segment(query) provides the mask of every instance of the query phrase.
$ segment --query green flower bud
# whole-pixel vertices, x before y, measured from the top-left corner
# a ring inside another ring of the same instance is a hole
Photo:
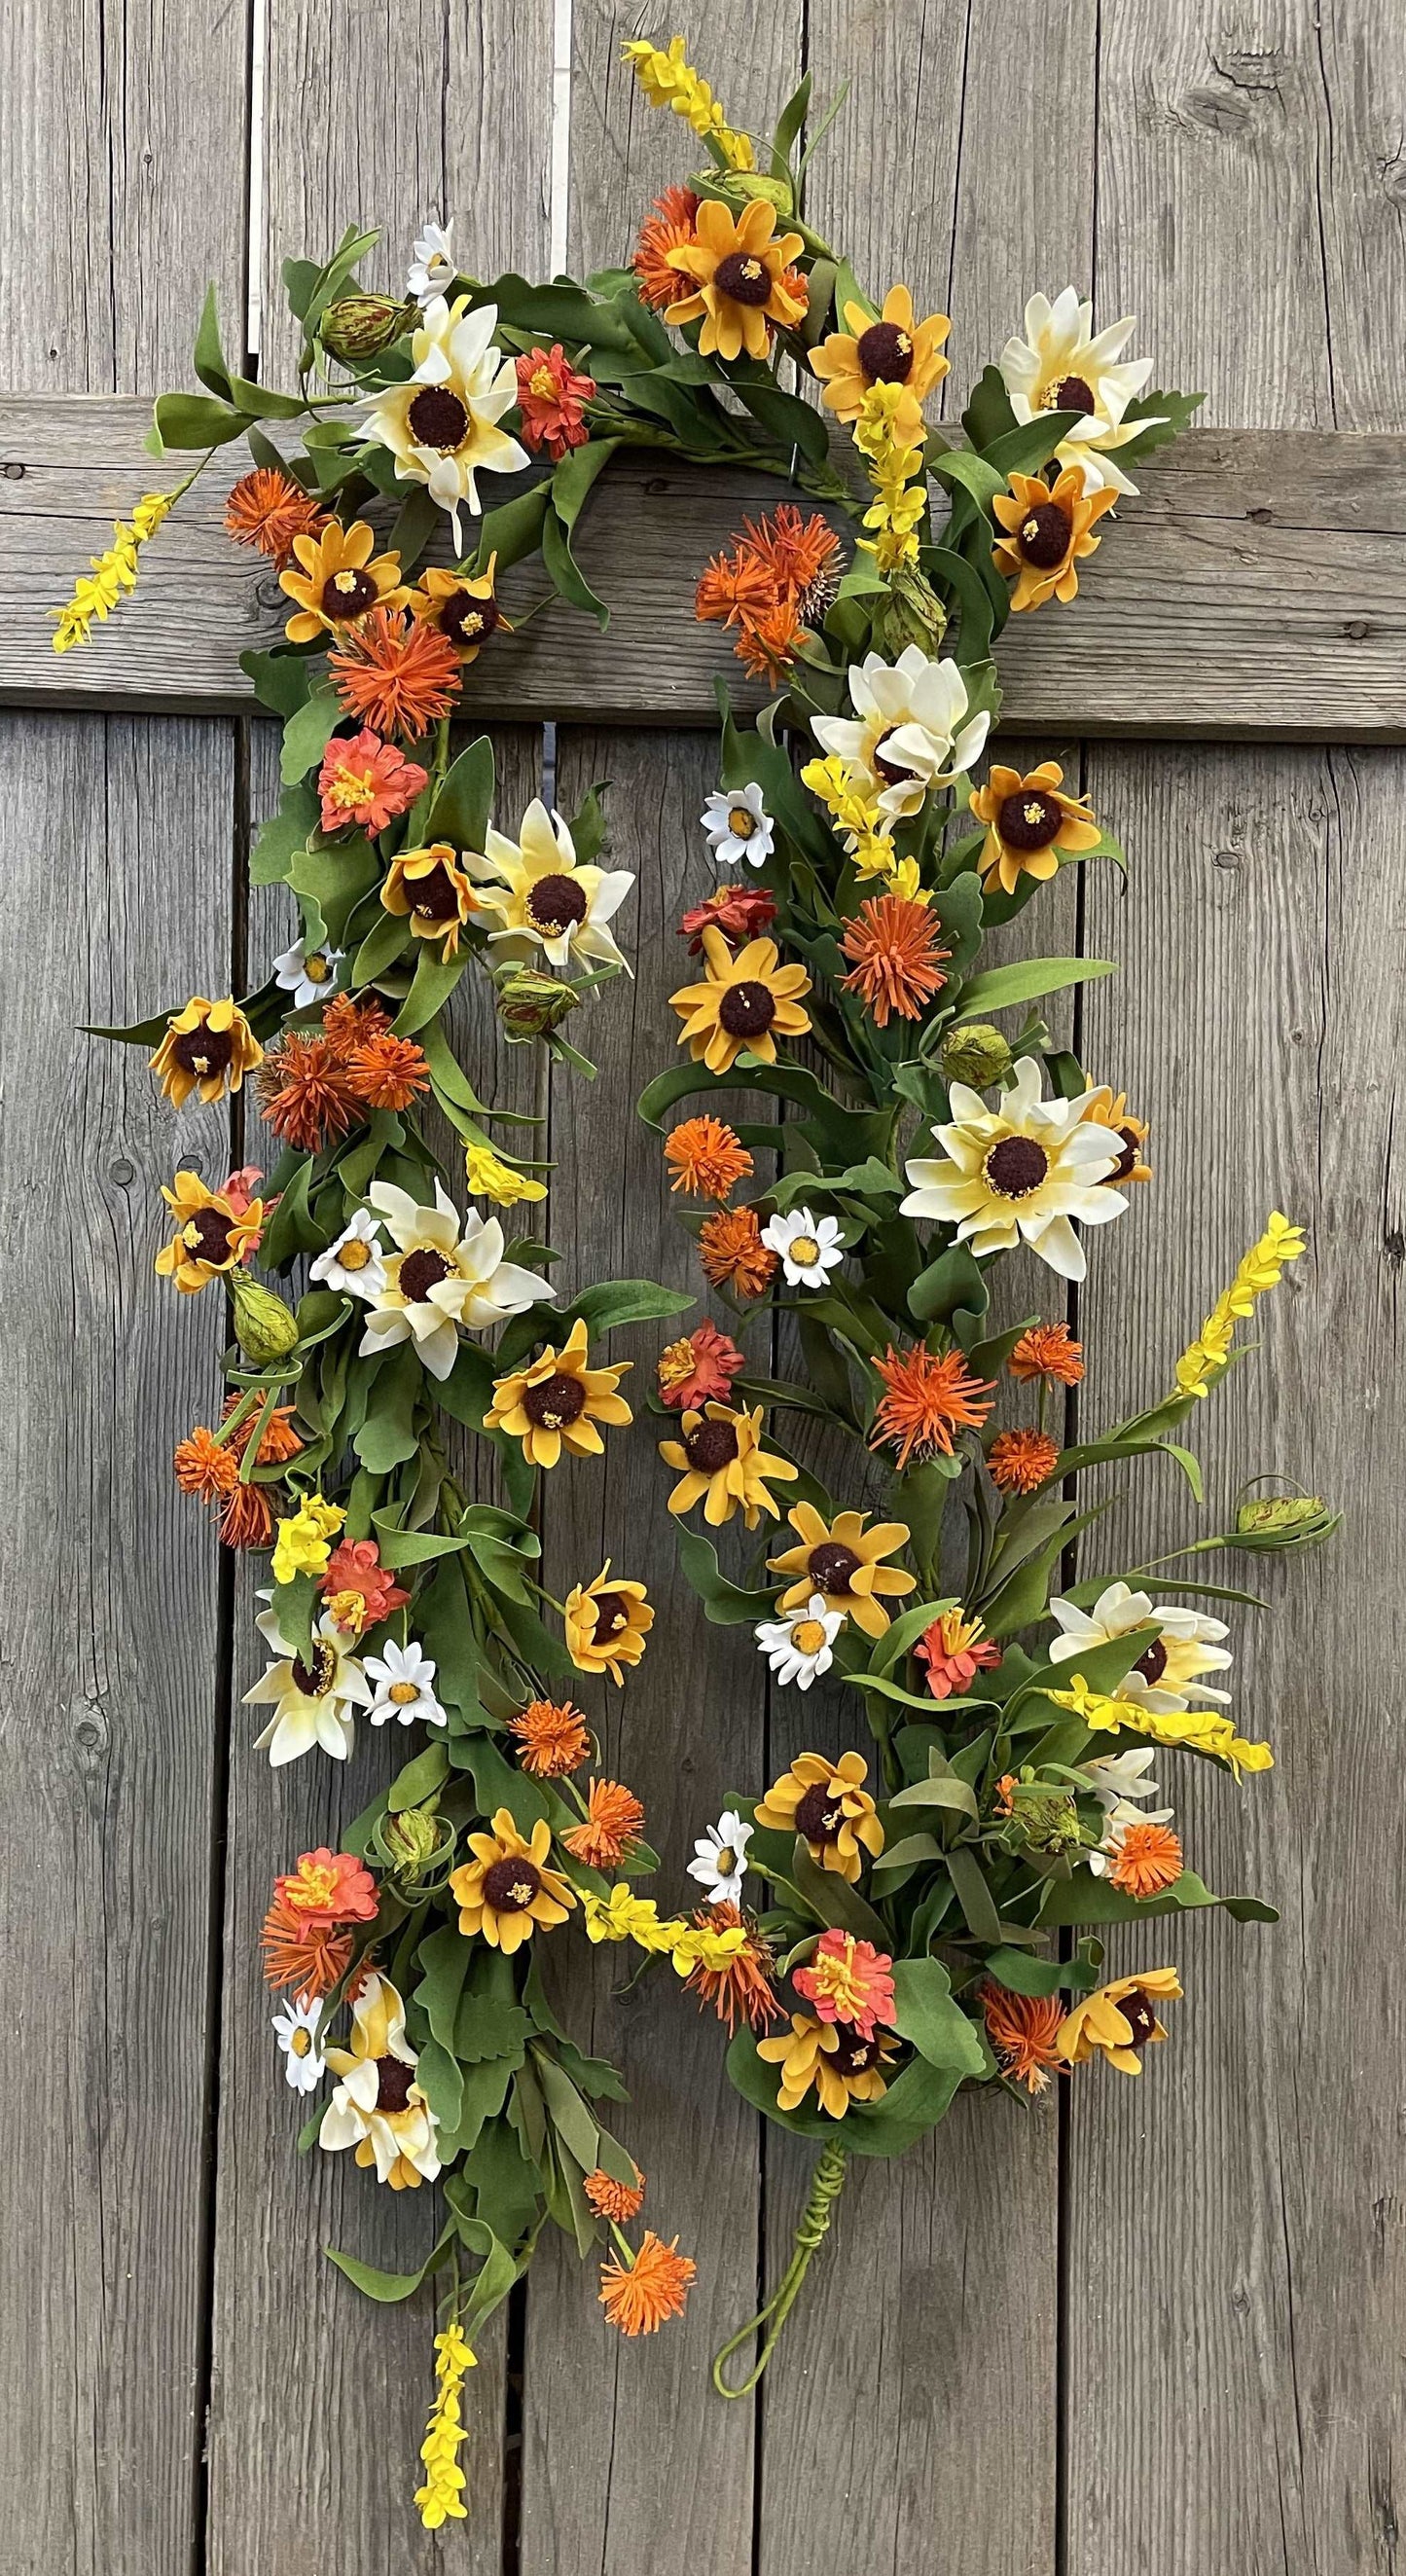
[[[1322,1498],[1302,1494],[1259,1498],[1239,1504],[1236,1515],[1234,1544],[1246,1552],[1270,1552],[1295,1550],[1324,1543],[1341,1525],[1343,1514],[1332,1511]]]
[[[787,216],[792,212],[794,201],[793,190],[789,179],[772,177],[755,171],[729,171],[725,173],[711,168],[707,173],[698,173],[692,183],[698,194],[732,203],[762,199]]]
[[[299,1331],[296,1316],[280,1296],[255,1282],[238,1266],[226,1276],[234,1311],[236,1340],[244,1357],[255,1367],[265,1367],[287,1358],[298,1345]]]
[[[890,575],[886,601],[875,620],[875,640],[896,657],[907,645],[916,643],[925,653],[934,654],[948,622],[944,607],[924,575],[913,567],[902,567]]]
[[[326,309],[316,332],[323,348],[330,356],[349,363],[376,356],[408,329],[419,308],[412,299],[401,303],[382,295],[355,292],[337,300]]]
[[[1017,1791],[1011,1815],[1005,1833],[1029,1852],[1052,1856],[1082,1846],[1084,1837],[1073,1796],[1057,1790],[1023,1789]]]
[[[526,1043],[551,1033],[577,1005],[579,997],[571,985],[527,968],[507,968],[498,979],[498,1015],[506,1038],[511,1043]]]
[[[959,1081],[976,1090],[986,1090],[1005,1078],[1013,1063],[1012,1053],[1002,1033],[992,1023],[971,1022],[959,1025],[951,1031],[941,1047],[940,1059],[943,1075],[949,1081]]]
[[[433,1799],[420,1806],[385,1815],[376,1827],[371,1838],[374,1850],[404,1887],[418,1885],[435,1872],[452,1852],[455,1838],[453,1825],[436,1811]]]

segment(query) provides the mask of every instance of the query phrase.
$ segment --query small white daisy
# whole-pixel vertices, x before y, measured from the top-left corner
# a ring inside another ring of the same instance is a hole
[[[308,1008],[336,987],[336,970],[343,961],[345,952],[324,948],[308,949],[306,941],[301,938],[274,961],[276,984],[291,994],[294,1008]]]
[[[706,1889],[709,1904],[728,1902],[740,1906],[742,1886],[746,1868],[746,1848],[755,1828],[732,1810],[722,1812],[717,1825],[695,1841],[695,1857],[687,1866],[688,1874]]]
[[[796,1683],[803,1691],[831,1668],[833,1643],[844,1622],[845,1612],[827,1608],[824,1596],[817,1593],[783,1619],[758,1623],[754,1632],[759,1649],[766,1654],[770,1668],[785,1686]]]
[[[754,782],[739,790],[724,790],[709,794],[700,820],[709,839],[711,853],[719,867],[734,867],[744,860],[759,868],[774,849],[774,820],[765,810],[761,786]]]
[[[452,221],[442,225],[428,220],[413,242],[412,263],[407,276],[407,292],[423,305],[435,296],[447,295],[457,273],[451,245]]]
[[[316,2032],[320,2011],[319,1999],[306,1993],[290,2005],[286,2005],[272,2017],[272,2024],[283,2058],[286,2083],[298,2093],[309,2093],[321,2079],[326,2070],[325,2061],[317,2044]]]
[[[407,1726],[418,1719],[433,1726],[446,1724],[445,1712],[433,1692],[437,1663],[426,1657],[421,1646],[413,1639],[403,1646],[390,1639],[379,1657],[367,1657],[363,1665],[375,1688],[368,1714],[371,1724],[380,1726],[392,1718]]]
[[[807,1207],[798,1207],[787,1214],[775,1213],[761,1233],[761,1243],[781,1258],[786,1284],[816,1289],[825,1286],[827,1273],[842,1262],[844,1254],[839,1221],[831,1215],[816,1219]]]
[[[386,1278],[377,1217],[368,1209],[358,1209],[339,1237],[310,1265],[310,1277],[338,1292],[371,1301],[385,1290]]]

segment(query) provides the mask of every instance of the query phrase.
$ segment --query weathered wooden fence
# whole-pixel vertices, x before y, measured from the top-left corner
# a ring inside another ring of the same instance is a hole
[[[1213,1486],[1265,1463],[1296,1470],[1349,1509],[1344,1541],[1293,1572],[1291,1608],[1241,1643],[1241,1695],[1278,1741],[1262,1783],[1183,1791],[1196,1860],[1216,1884],[1256,1884],[1283,1907],[1276,1932],[1194,1926],[1175,2041],[1141,2085],[1092,2075],[1058,2106],[961,2105],[926,2150],[865,2169],[756,2410],[707,2391],[706,2358],[790,2233],[805,2162],[721,2080],[717,2034],[655,1986],[624,2001],[581,1970],[594,2041],[624,2059],[633,2145],[700,2266],[687,2321],[650,2347],[611,2341],[575,2258],[546,2253],[472,2387],[474,2520],[431,2541],[407,2515],[426,2393],[424,2316],[371,2313],[320,2259],[337,2240],[391,2265],[416,2259],[428,2219],[340,2161],[296,2161],[253,1959],[270,1870],[338,1826],[370,1790],[322,1765],[274,1776],[250,1754],[248,1604],[168,1475],[173,1438],[209,1406],[213,1323],[151,1275],[157,1191],[178,1140],[132,1059],[72,1028],[239,984],[270,933],[241,876],[249,823],[270,809],[266,730],[248,718],[234,656],[266,610],[208,513],[173,526],[136,601],[86,655],[49,657],[42,609],[144,479],[132,408],[184,377],[192,315],[210,277],[261,316],[266,372],[288,361],[273,280],[347,218],[379,218],[385,276],[426,214],[453,211],[471,265],[541,271],[622,253],[654,187],[686,163],[674,121],[649,114],[618,64],[634,22],[601,0],[17,0],[0,22],[0,1859],[5,2062],[0,2572],[20,2576],[1329,2576],[1397,2567],[1405,2280],[1401,1730],[1406,52],[1400,14],[1370,0],[696,0],[678,14],[737,116],[763,126],[808,62],[822,92],[854,83],[816,178],[815,221],[952,313],[959,389],[1016,325],[1027,291],[1080,283],[1139,316],[1161,380],[1207,387],[1212,429],[1146,475],[1071,612],[1049,611],[1011,650],[1011,716],[1060,745],[1134,858],[1128,896],[1106,874],[1068,898],[1068,933],[1122,972],[1089,990],[1084,1059],[1155,1122],[1156,1198],[1098,1250],[1078,1318],[1110,1417],[1158,1387],[1178,1344],[1276,1202],[1312,1228],[1312,1252],[1204,1427]],[[572,1274],[686,1276],[636,1089],[668,1053],[673,919],[699,883],[710,645],[688,624],[688,585],[731,503],[671,469],[606,485],[619,616],[598,648],[564,611],[511,663],[484,662],[507,808],[541,782],[546,718],[566,805],[607,775],[616,863],[638,870],[637,984],[601,1010],[601,1080],[542,1093]],[[643,1674],[604,1713],[610,1759],[646,1799],[672,1883],[724,1788],[757,1782],[802,1740],[747,1643],[704,1628],[672,1565],[648,1437],[550,1494],[549,1551],[597,1563],[628,1524],[632,1563],[666,1604]],[[1138,1504],[1137,1554],[1190,1533],[1171,1494]],[[222,1171],[231,1139],[215,1115],[178,1142]]]

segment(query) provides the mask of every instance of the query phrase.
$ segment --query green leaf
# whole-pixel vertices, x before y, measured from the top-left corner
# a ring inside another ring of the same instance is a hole
[[[311,690],[313,667],[311,658],[283,649],[264,651],[251,648],[240,653],[240,665],[252,682],[259,702],[286,719],[308,700]]]
[[[482,853],[495,793],[495,763],[491,740],[482,735],[461,752],[447,772],[431,806],[425,830],[426,842],[447,841],[456,849]]]
[[[741,1589],[721,1574],[714,1544],[701,1534],[680,1528],[676,1543],[679,1564],[691,1587],[703,1602],[708,1622],[722,1625],[745,1624],[770,1617],[775,1607],[776,1594]]]
[[[1119,465],[1140,460],[1169,442],[1191,425],[1195,414],[1205,400],[1204,394],[1157,390],[1132,400],[1127,406],[1123,416],[1124,424],[1141,424],[1117,451]]]
[[[543,521],[541,550],[543,563],[559,596],[576,609],[595,618],[602,632],[609,626],[609,609],[588,584],[574,557],[568,531],[553,509]]]
[[[890,1811],[901,1811],[905,1821],[910,1810],[932,1809],[963,1814],[975,1823],[979,1818],[979,1807],[973,1788],[959,1776],[934,1777],[914,1783],[895,1793],[889,1803]]]
[[[402,1768],[388,1791],[388,1808],[391,1813],[400,1813],[419,1804],[441,1787],[449,1773],[449,1758],[446,1746],[442,1738],[431,1743]]]
[[[1173,1886],[1155,1898],[1137,1899],[1112,1886],[1107,1878],[1096,1878],[1084,1869],[1066,1879],[1050,1878],[1040,1912],[1041,1927],[1129,1921],[1186,1910],[1219,1907],[1237,1921],[1276,1922],[1279,1918],[1276,1908],[1250,1896],[1222,1897],[1211,1894],[1197,1874],[1185,1870]]]
[[[958,1902],[969,1931],[975,1939],[992,1945],[999,1944],[1001,1937],[999,1915],[976,1851],[969,1845],[953,1845],[946,1855],[946,1864],[957,1892]]]
[[[952,1998],[948,1971],[932,1958],[896,1959],[893,1968],[895,2007],[893,2026],[932,2066],[956,2069],[961,2076],[979,2078],[986,2072],[989,2060],[985,2045],[975,2026]]]
[[[786,181],[790,176],[792,153],[808,113],[813,83],[813,74],[807,71],[781,112],[773,137],[771,160],[771,176],[778,181]]]
[[[532,2054],[550,2121],[583,2170],[589,2172],[595,2167],[599,2130],[582,2097],[546,2048],[534,2044]]]
[[[803,1837],[797,1837],[790,1872],[794,1885],[820,1923],[852,1933],[856,1938],[868,1940],[881,1952],[888,1947],[890,1935],[881,1920],[849,1882],[815,1862]]]
[[[551,478],[552,507],[565,530],[572,530],[598,478],[623,440],[602,437],[570,451],[557,463]]]
[[[1022,961],[972,977],[963,987],[954,1016],[954,1024],[970,1018],[985,1016],[1073,986],[1103,977],[1115,971],[1114,961],[1070,958],[1059,959],[1037,958]]]
[[[353,963],[351,982],[358,986],[377,982],[410,946],[413,935],[407,918],[385,913],[373,926],[361,943]]]
[[[993,364],[987,366],[972,392],[961,420],[961,426],[973,449],[979,451],[986,449],[1017,426],[1008,391],[999,368]]]
[[[260,827],[250,855],[249,880],[253,886],[288,881],[292,862],[297,854],[306,852],[307,841],[318,820],[318,803],[314,789],[300,781],[283,789],[278,814],[266,820]]]
[[[413,1455],[418,1442],[413,1418],[424,1391],[424,1375],[413,1342],[406,1342],[381,1361],[372,1380],[367,1417],[353,1443],[358,1459],[374,1474],[384,1474]]]
[[[211,394],[227,402],[231,391],[231,379],[221,343],[218,319],[216,288],[213,283],[208,286],[194,343],[193,362],[195,373]]]
[[[280,770],[283,781],[288,785],[301,780],[309,769],[320,762],[328,742],[345,713],[334,689],[326,686],[320,688],[288,718],[284,731]]]
[[[283,1270],[300,1254],[321,1251],[327,1238],[312,1216],[309,1203],[309,1191],[314,1159],[308,1155],[301,1159],[278,1195],[278,1204],[265,1231],[260,1258],[265,1267]]]
[[[414,2273],[396,2274],[382,2271],[330,2246],[324,2248],[328,2259],[365,2295],[381,2303],[396,2303],[409,2298],[420,2288],[428,2275],[443,2259],[455,2231],[451,2228],[445,2230],[421,2266]]]
[[[411,989],[392,1024],[395,1035],[408,1038],[438,1017],[458,985],[468,964],[469,952],[461,948],[456,955],[445,957],[429,942],[422,941]]]
[[[153,409],[154,426],[163,448],[174,450],[196,450],[216,447],[242,435],[247,425],[247,414],[215,398],[181,393],[168,393],[157,396]]]

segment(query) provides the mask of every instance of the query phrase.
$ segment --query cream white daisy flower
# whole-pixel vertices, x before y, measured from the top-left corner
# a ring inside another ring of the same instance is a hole
[[[723,1811],[716,1826],[695,1841],[695,1858],[687,1864],[687,1873],[706,1890],[708,1904],[727,1902],[740,1907],[746,1864],[746,1849],[755,1828],[735,1811]]]
[[[368,1194],[398,1249],[384,1257],[384,1282],[371,1300],[360,1353],[369,1357],[412,1338],[428,1373],[442,1382],[455,1366],[459,1326],[485,1331],[551,1295],[539,1275],[504,1261],[504,1236],[497,1218],[485,1221],[471,1211],[463,1221],[437,1178],[434,1208],[418,1205],[409,1194],[388,1183],[373,1183]]]
[[[291,2005],[284,2005],[272,2018],[272,2026],[284,2058],[285,2079],[289,2087],[300,2093],[311,2092],[326,2071],[326,2062],[317,2045],[317,2027],[321,2007],[318,1997],[304,1994]]]
[[[943,1156],[910,1160],[905,1167],[912,1187],[900,1211],[955,1226],[958,1241],[970,1241],[976,1257],[1013,1249],[1023,1239],[1056,1274],[1077,1281],[1085,1277],[1086,1257],[1070,1220],[1102,1225],[1126,1210],[1127,1198],[1104,1184],[1125,1151],[1125,1139],[1085,1115],[1092,1091],[1070,1101],[1041,1098],[1041,1070],[1036,1058],[1022,1057],[1013,1084],[990,1111],[979,1093],[956,1081],[949,1086],[952,1122],[932,1130]]]
[[[480,885],[479,902],[483,911],[498,918],[499,927],[489,932],[489,943],[504,959],[522,960],[538,949],[552,966],[563,969],[576,957],[589,964],[609,964],[631,971],[608,926],[635,882],[633,874],[578,861],[571,832],[564,819],[535,798],[524,813],[516,842],[489,826],[484,853],[463,852],[464,865]]]
[[[1107,1587],[1089,1612],[1066,1599],[1052,1599],[1049,1608],[1062,1633],[1048,1647],[1050,1663],[1073,1661],[1091,1649],[1153,1622],[1160,1632],[1111,1695],[1160,1714],[1185,1711],[1193,1698],[1228,1703],[1231,1694],[1204,1681],[1203,1674],[1230,1669],[1234,1658],[1220,1643],[1229,1633],[1226,1623],[1177,1605],[1154,1604],[1150,1596],[1119,1581]]]
[[[474,516],[481,511],[476,479],[479,472],[513,473],[530,463],[525,448],[496,425],[518,400],[515,362],[493,343],[498,308],[490,304],[471,311],[468,296],[457,296],[452,305],[439,293],[424,306],[422,321],[410,340],[414,371],[409,380],[382,389],[368,399],[367,434],[392,451],[399,479],[421,482],[450,517],[454,547],[461,549],[460,507],[465,501]]]
[[[807,1207],[798,1207],[787,1213],[775,1213],[761,1232],[761,1244],[781,1258],[786,1285],[817,1289],[825,1286],[827,1274],[844,1260],[840,1223],[831,1215],[816,1219]]]
[[[407,277],[407,293],[423,306],[433,298],[446,296],[457,272],[451,244],[452,220],[443,225],[428,220],[412,244],[412,262]]]
[[[744,861],[759,868],[774,849],[774,820],[765,809],[761,785],[754,782],[741,789],[716,791],[708,796],[700,820],[708,838],[711,854],[719,867],[733,868]]]
[[[368,1209],[358,1209],[336,1240],[310,1265],[310,1278],[338,1292],[370,1301],[386,1287],[384,1252],[376,1216]]]
[[[358,2165],[375,2165],[378,2180],[401,2190],[438,2177],[437,2122],[415,2077],[418,2056],[405,2037],[404,2005],[390,1980],[374,1973],[366,1979],[354,2005],[351,2049],[327,2047],[326,2063],[340,2077],[319,2129],[319,2144],[332,2152],[354,2146]]]
[[[294,1009],[306,1008],[323,998],[335,987],[337,970],[346,952],[323,948],[309,949],[305,940],[301,938],[274,961],[276,985],[291,994]]]
[[[933,659],[911,643],[891,666],[876,652],[848,671],[848,690],[855,717],[813,717],[812,730],[825,751],[841,757],[876,795],[880,810],[891,824],[919,813],[927,794],[969,770],[984,746],[990,724],[987,711],[968,719],[969,696],[955,661]]]
[[[1080,469],[1086,493],[1106,487],[1131,495],[1138,489],[1115,463],[1112,451],[1129,441],[1146,422],[1124,423],[1126,405],[1144,390],[1152,371],[1152,359],[1119,363],[1136,325],[1128,316],[1095,335],[1092,331],[1092,303],[1080,300],[1075,288],[1069,285],[1052,302],[1043,294],[1032,295],[1024,310],[1025,337],[1012,336],[998,361],[1017,421],[1026,425],[1041,411],[1077,411],[1082,418],[1055,452],[1060,466]]]
[[[1127,1801],[1157,1796],[1160,1792],[1158,1783],[1147,1776],[1156,1757],[1155,1747],[1129,1747],[1117,1753],[1086,1760],[1082,1765],[1089,1790],[1109,1811]]]
[[[360,1661],[349,1651],[347,1638],[328,1613],[324,1613],[313,1632],[311,1655],[306,1660],[282,1632],[277,1612],[271,1605],[257,1614],[255,1624],[277,1659],[244,1695],[246,1705],[272,1706],[273,1714],[255,1741],[255,1750],[267,1749],[272,1767],[282,1767],[319,1745],[332,1759],[347,1760],[354,1746],[355,1708],[368,1706],[372,1695]]]
[[[406,1726],[418,1720],[434,1725],[446,1724],[446,1714],[433,1692],[437,1666],[414,1640],[402,1645],[388,1639],[380,1656],[366,1656],[363,1667],[375,1686],[369,1712],[371,1724],[378,1726],[393,1718]]]
[[[759,1622],[754,1631],[758,1646],[783,1685],[797,1684],[803,1692],[832,1666],[834,1641],[844,1623],[845,1612],[829,1608],[823,1595],[816,1593],[781,1620]]]

